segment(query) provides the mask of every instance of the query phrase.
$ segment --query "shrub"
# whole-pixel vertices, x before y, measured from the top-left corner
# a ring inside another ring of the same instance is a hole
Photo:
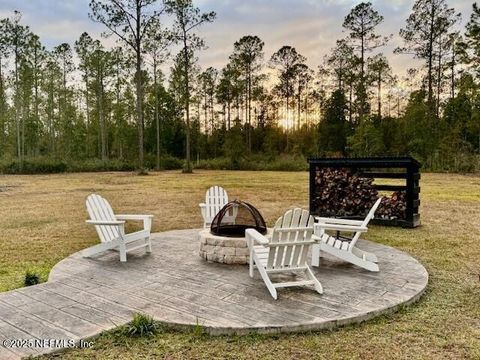
[[[182,168],[183,166],[183,160],[174,157],[169,155],[165,155],[160,158],[160,168],[163,170],[177,170]]]
[[[232,163],[230,159],[226,158],[220,158],[201,160],[197,165],[196,163],[195,168],[209,170],[239,170],[262,171],[306,171],[308,167],[306,159],[300,156],[292,156],[284,155],[276,158],[272,158],[264,155],[251,155],[243,159],[237,163]]]
[[[210,159],[200,160],[199,163],[194,165],[194,168],[208,170],[228,170],[230,169],[230,165],[231,163],[229,159],[223,158],[216,158],[214,159]]]
[[[274,171],[306,171],[308,168],[308,164],[306,159],[302,157],[285,156],[281,156],[271,161],[266,163],[263,170]]]
[[[30,286],[39,284],[41,281],[40,276],[36,273],[32,271],[28,270],[27,270],[25,274],[24,282],[24,286]]]
[[[158,170],[177,170],[182,169],[183,164],[184,160],[175,157],[167,154],[163,154],[160,158],[160,163],[159,161],[160,169]],[[156,156],[152,154],[147,154],[144,161],[146,169],[156,169]]]
[[[44,158],[38,158],[34,159],[26,159],[21,163],[18,159],[8,160],[3,160],[0,164],[0,173],[7,174],[38,174],[61,173],[67,171],[67,164],[64,162],[59,160]]]
[[[95,159],[76,160],[68,162],[47,158],[36,158],[34,159],[25,159],[22,164],[16,159],[6,159],[0,160],[0,174],[47,174],[69,172],[93,172],[116,171],[136,171],[136,161],[113,159],[104,161],[100,159]],[[160,166],[161,170],[172,170],[181,169],[183,165],[183,160],[174,157],[169,155],[163,155],[160,160]],[[156,164],[155,157],[150,156],[145,159],[145,164],[147,169],[154,169]]]
[[[91,172],[114,171],[135,171],[135,164],[129,161],[125,160],[109,160],[103,161],[99,159],[87,159],[87,160],[71,162],[68,166],[68,172]]]
[[[140,337],[145,336],[149,336],[153,335],[158,332],[159,328],[158,324],[154,320],[151,316],[144,314],[139,313],[135,313],[132,321],[128,324],[126,326],[125,334],[129,336]]]

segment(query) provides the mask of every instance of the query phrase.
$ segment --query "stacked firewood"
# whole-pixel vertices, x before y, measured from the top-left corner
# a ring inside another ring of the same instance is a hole
[[[352,216],[365,214],[374,203],[378,197],[378,193],[372,184],[374,179],[362,178],[348,169],[317,168],[315,178],[314,204],[315,212],[323,216]]]
[[[406,210],[406,191],[398,191],[393,193],[390,197],[384,197],[376,213],[378,217],[389,219],[404,219]]]
[[[321,216],[334,217],[343,217],[364,216],[378,199],[379,195],[373,184],[374,179],[362,177],[358,174],[349,169],[323,168],[317,168],[315,175],[315,183],[313,204],[314,208],[314,213]],[[404,218],[405,214],[405,192],[394,192],[391,197],[385,197],[376,213],[376,217],[391,219],[398,218]]]

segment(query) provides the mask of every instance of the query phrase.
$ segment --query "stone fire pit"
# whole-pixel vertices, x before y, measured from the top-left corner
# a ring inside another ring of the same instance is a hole
[[[227,264],[248,264],[249,260],[249,253],[246,241],[244,237],[227,237],[214,235],[210,233],[210,229],[205,229],[199,232],[200,246],[199,255],[205,260],[211,262],[215,262]]]
[[[199,255],[205,260],[209,262],[215,262],[227,264],[249,264],[249,253],[245,236],[246,229],[255,229],[260,233],[267,236],[269,231],[263,218],[259,211],[251,204],[238,200],[234,200],[226,204],[216,215],[212,221],[210,228],[201,230],[199,234],[200,244],[200,248]]]

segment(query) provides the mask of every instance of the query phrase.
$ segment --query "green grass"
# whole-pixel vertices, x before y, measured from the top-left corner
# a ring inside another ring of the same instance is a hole
[[[184,331],[164,330],[152,336],[131,338],[120,331],[112,331],[95,338],[93,348],[73,350],[44,358],[81,359],[156,359],[286,359],[480,359],[480,177],[445,174],[422,174],[421,213],[423,226],[412,230],[374,226],[366,237],[371,240],[390,245],[408,252],[422,262],[430,273],[430,282],[426,293],[420,302],[395,314],[378,318],[363,324],[325,332],[269,336],[253,335],[238,337],[211,337],[198,330]],[[23,286],[26,270],[33,269],[44,281],[54,264],[72,253],[98,242],[94,230],[85,224],[84,198],[94,190],[108,198],[117,211],[151,213],[155,214],[154,231],[200,226],[201,220],[198,207],[208,186],[216,183],[226,187],[232,199],[240,198],[257,205],[269,225],[289,207],[308,205],[308,174],[304,172],[253,172],[197,171],[191,175],[183,175],[176,171],[139,176],[123,173],[70,174],[27,176],[1,176],[0,182],[0,292]]]
[[[131,322],[127,324],[124,328],[123,335],[131,337],[140,337],[151,336],[155,334],[159,331],[160,327],[158,323],[150,316],[145,314],[139,313],[135,313]]]

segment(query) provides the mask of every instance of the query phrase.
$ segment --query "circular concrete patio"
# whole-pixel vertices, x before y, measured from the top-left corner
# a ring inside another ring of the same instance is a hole
[[[376,254],[379,259],[380,273],[372,273],[331,258],[322,259],[320,267],[314,270],[324,289],[324,294],[320,295],[307,288],[280,289],[278,301],[272,299],[257,272],[253,279],[248,276],[248,266],[208,263],[199,257],[198,229],[159,232],[152,236],[153,254],[147,255],[140,250],[129,254],[127,263],[119,263],[118,253],[113,252],[90,259],[82,258],[78,252],[57,264],[50,274],[49,283],[58,283],[82,292],[83,296],[74,298],[85,306],[118,318],[129,318],[124,311],[141,312],[149,314],[158,320],[175,326],[200,325],[210,334],[243,334],[251,331],[266,332],[281,332],[304,331],[331,328],[352,323],[357,323],[394,310],[400,306],[416,301],[424,291],[428,282],[428,273],[420,263],[407,254],[393,248],[366,241],[359,241],[359,247]],[[108,307],[105,303],[116,305]]]

